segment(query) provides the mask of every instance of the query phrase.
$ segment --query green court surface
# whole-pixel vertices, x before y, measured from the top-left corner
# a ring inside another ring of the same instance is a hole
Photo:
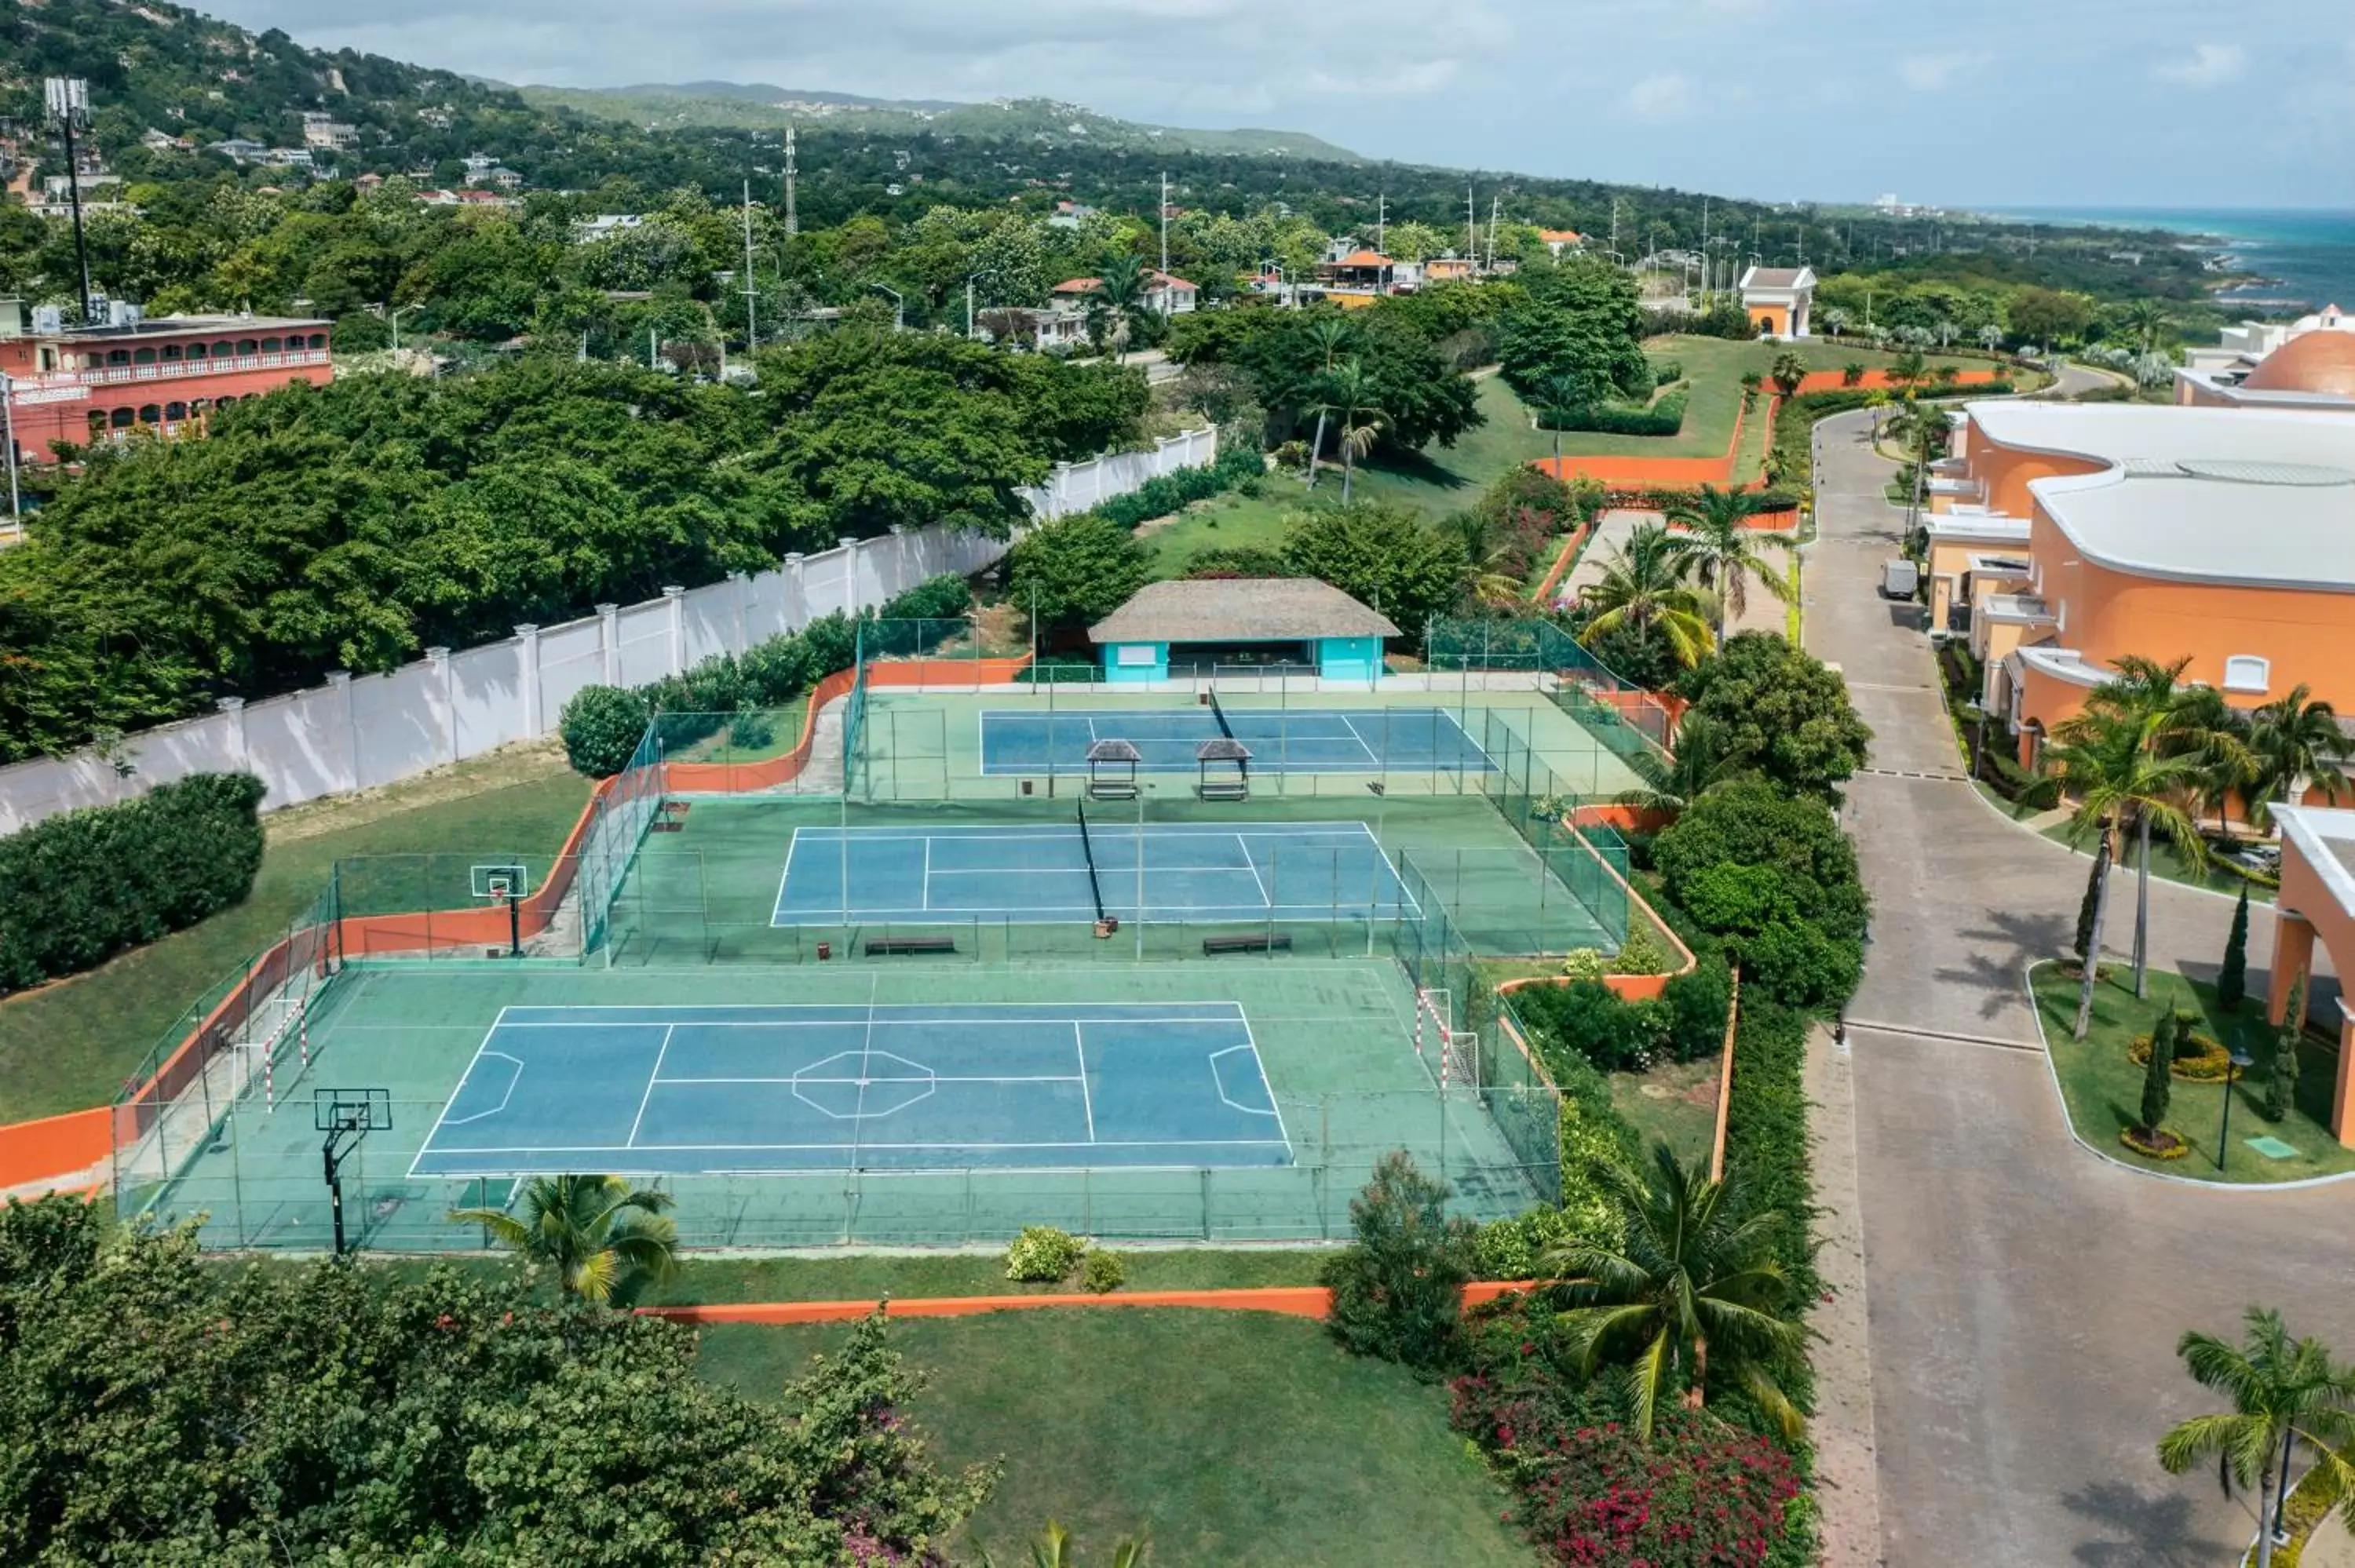
[[[1446,686],[1366,691],[1288,691],[1280,679],[1220,676],[1216,689],[1229,726],[1252,752],[1252,797],[1361,797],[1370,782],[1398,795],[1476,793],[1535,774],[1550,776],[1548,790],[1608,800],[1640,782],[1612,746],[1628,744],[1623,734],[1607,740],[1537,690]],[[1168,756],[1167,734],[1216,735],[1209,709],[1192,691],[1066,691],[1046,683],[1033,688],[913,694],[881,688],[868,694],[847,771],[852,797],[871,803],[1002,799],[1085,778],[1074,758],[1085,747],[1046,743],[1101,715],[1090,738],[1131,740],[1146,753],[1146,767],[1168,789],[1192,786],[1191,747]]]
[[[304,1059],[282,1054],[270,1104],[255,1084],[187,1148],[176,1122],[119,1159],[118,1198],[131,1211],[165,1224],[198,1215],[208,1246],[325,1249],[331,1232],[314,1097],[321,1090],[388,1092],[392,1127],[367,1134],[343,1165],[346,1227],[356,1245],[380,1250],[459,1250],[484,1245],[479,1231],[447,1222],[451,1208],[509,1204],[521,1178],[561,1166],[631,1172],[671,1191],[687,1245],[750,1247],[995,1243],[1034,1223],[1109,1239],[1323,1240],[1348,1233],[1348,1204],[1384,1152],[1400,1148],[1454,1184],[1460,1211],[1482,1218],[1518,1213],[1559,1183],[1547,1144],[1556,1109],[1545,1088],[1442,1088],[1442,1048],[1435,1032],[1417,1044],[1407,971],[1387,957],[1316,961],[930,968],[920,960],[794,969],[594,969],[538,964],[349,962],[313,1000]],[[864,1095],[883,1140],[911,1114],[954,1121],[966,1147],[881,1155],[840,1130]],[[837,1068],[856,1051],[885,1060],[874,1020],[1018,1013],[1031,1030],[1000,1046],[950,1025],[899,1024],[889,1067]],[[1017,1097],[920,1099],[910,1074],[936,1066],[971,1085],[1021,1078]],[[685,1035],[731,1012],[761,1026],[815,1018],[826,1044],[781,1044],[778,1033]],[[1097,1149],[1118,1115],[1133,1139],[1167,1138],[1173,1148]],[[1176,1144],[1231,1138],[1254,1147],[1209,1161]],[[1033,1064],[1051,1022],[1073,1063]],[[809,1096],[779,1087],[788,1066],[825,1079]],[[1211,1020],[1138,1033],[1121,1018]],[[567,1024],[527,1047],[517,1043],[538,1023]],[[1256,1128],[1280,1120],[1280,1144]]]

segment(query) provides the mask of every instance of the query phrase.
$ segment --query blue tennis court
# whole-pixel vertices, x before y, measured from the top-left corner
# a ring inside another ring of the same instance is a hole
[[[1210,1003],[508,1007],[499,1014],[411,1166],[410,1176],[507,1178],[588,1170],[637,1176],[880,1170],[1289,1166],[1294,1154],[1243,1011],[1236,1002]]]
[[[1229,827],[1209,824],[1118,824],[1092,820],[1094,874],[1079,825],[968,826],[927,830],[901,827],[797,828],[790,843],[773,919],[774,927],[834,926],[854,923],[956,923],[979,917],[1024,925],[1095,919],[1099,887],[1104,911],[1126,921],[1223,920],[1279,921],[1388,918],[1420,913],[1372,833],[1362,821]]]
[[[1495,764],[1452,715],[1441,709],[1401,707],[1261,709],[1229,706],[1222,709],[1228,728],[1252,753],[1251,768],[1259,772],[1494,771]],[[1225,733],[1210,707],[1181,709],[1034,711],[989,709],[980,715],[980,771],[985,775],[1083,772],[1089,747],[1100,739],[1124,739],[1138,747],[1143,772],[1191,772],[1197,768],[1196,748]]]

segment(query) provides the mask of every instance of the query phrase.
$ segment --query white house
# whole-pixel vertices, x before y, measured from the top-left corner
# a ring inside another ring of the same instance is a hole
[[[1753,265],[1743,274],[1738,285],[1744,309],[1759,335],[1784,340],[1806,339],[1811,335],[1812,299],[1817,280],[1811,268],[1771,269]]]
[[[1146,273],[1146,288],[1142,302],[1146,308],[1166,316],[1194,312],[1198,306],[1199,289],[1196,283],[1151,269]],[[1071,279],[1056,285],[1051,292],[1057,300],[1077,303],[1101,289],[1101,281],[1093,276]]]

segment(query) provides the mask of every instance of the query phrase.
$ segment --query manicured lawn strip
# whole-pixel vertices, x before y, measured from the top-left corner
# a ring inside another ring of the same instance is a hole
[[[798,746],[805,721],[808,699],[805,694],[778,707],[761,710],[771,729],[771,739],[764,745],[751,747],[735,744],[730,726],[670,755],[668,760],[687,762],[745,763],[767,760],[788,754]]]
[[[1288,473],[1275,472],[1263,481],[1262,494],[1255,497],[1231,491],[1190,508],[1139,535],[1153,554],[1153,568],[1159,577],[1174,577],[1195,552],[1215,547],[1281,547],[1289,516],[1307,505],[1310,493]],[[1329,487],[1337,497],[1337,480]]]
[[[646,1298],[648,1305],[973,1296],[1053,1294],[1075,1291],[1078,1287],[1018,1284],[1006,1278],[1003,1249],[982,1253],[942,1253],[752,1259],[691,1259],[667,1288]],[[1219,1250],[1204,1248],[1120,1252],[1127,1275],[1124,1292],[1316,1285],[1327,1249]]]
[[[2355,1171],[2355,1151],[2339,1145],[2323,1122],[2337,1063],[2321,1044],[2309,1039],[2301,1048],[2296,1107],[2281,1123],[2269,1123],[2258,1114],[2274,1047],[2260,998],[2246,999],[2236,1019],[2221,1009],[2212,987],[2170,971],[2151,970],[2147,1000],[2133,997],[2129,965],[2114,960],[2111,976],[2096,985],[2092,1028],[2083,1043],[2072,1038],[2080,985],[2051,962],[2035,967],[2030,980],[2063,1100],[2078,1134],[2106,1156],[2125,1163],[2200,1180],[2254,1185]],[[2236,1022],[2256,1065],[2235,1083],[2225,1171],[2215,1169],[2224,1091],[2222,1085],[2175,1080],[2165,1126],[2192,1145],[2179,1160],[2158,1160],[2137,1154],[2119,1140],[2119,1130],[2138,1119],[2144,1070],[2127,1054],[2132,1039],[2146,1033],[2168,1002],[2196,1007],[2207,1017],[2203,1031],[2231,1047]],[[2271,1135],[2298,1150],[2294,1158],[2270,1160],[2249,1148],[2245,1139]]]
[[[552,747],[502,752],[366,797],[321,803],[268,816],[269,844],[252,891],[246,903],[75,979],[0,1001],[0,1122],[74,1111],[111,1101],[165,1030],[209,987],[284,933],[288,921],[322,891],[334,861],[345,856],[474,850],[549,855],[560,848],[588,797],[591,782],[572,773]]]
[[[2154,876],[2235,896],[2244,883],[2248,885],[2252,903],[2272,903],[2276,889],[2242,876],[2237,871],[2220,865],[2194,867],[2169,842],[2155,838],[2149,861]],[[2041,831],[2046,837],[2090,858],[2094,842],[2090,832],[2073,842],[2071,826],[2065,820]],[[2119,864],[2122,870],[2132,870],[2139,861],[2138,842],[2130,838],[2120,845]]]
[[[1003,1461],[1003,1479],[970,1532],[1003,1563],[1017,1559],[1050,1517],[1072,1530],[1079,1562],[1102,1563],[1123,1534],[1148,1537],[1154,1563],[1292,1568],[1301,1563],[1527,1568],[1534,1555],[1499,1519],[1507,1499],[1447,1426],[1447,1395],[1397,1366],[1348,1357],[1316,1323],[1272,1315],[1176,1309],[1068,1310],[895,1323],[891,1341],[932,1380],[910,1410],[948,1464]],[[763,1397],[847,1330],[832,1325],[807,1329],[722,1325],[703,1331],[704,1375]]]

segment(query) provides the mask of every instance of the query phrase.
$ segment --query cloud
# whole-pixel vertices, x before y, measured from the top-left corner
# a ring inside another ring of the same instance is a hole
[[[1969,51],[1912,54],[1901,59],[1898,69],[1900,77],[1906,86],[1917,91],[1939,91],[1953,84],[1958,77],[1975,71],[1987,63],[1989,57],[1982,52]]]
[[[1635,82],[1623,96],[1623,105],[1636,118],[1647,121],[1664,121],[1679,117],[1692,107],[1693,83],[1684,73],[1671,71],[1652,74]]]
[[[2189,58],[2160,62],[2153,67],[2152,75],[2163,82],[2193,87],[2212,87],[2233,80],[2243,74],[2246,65],[2246,51],[2238,44],[2204,42],[2197,45]]]

